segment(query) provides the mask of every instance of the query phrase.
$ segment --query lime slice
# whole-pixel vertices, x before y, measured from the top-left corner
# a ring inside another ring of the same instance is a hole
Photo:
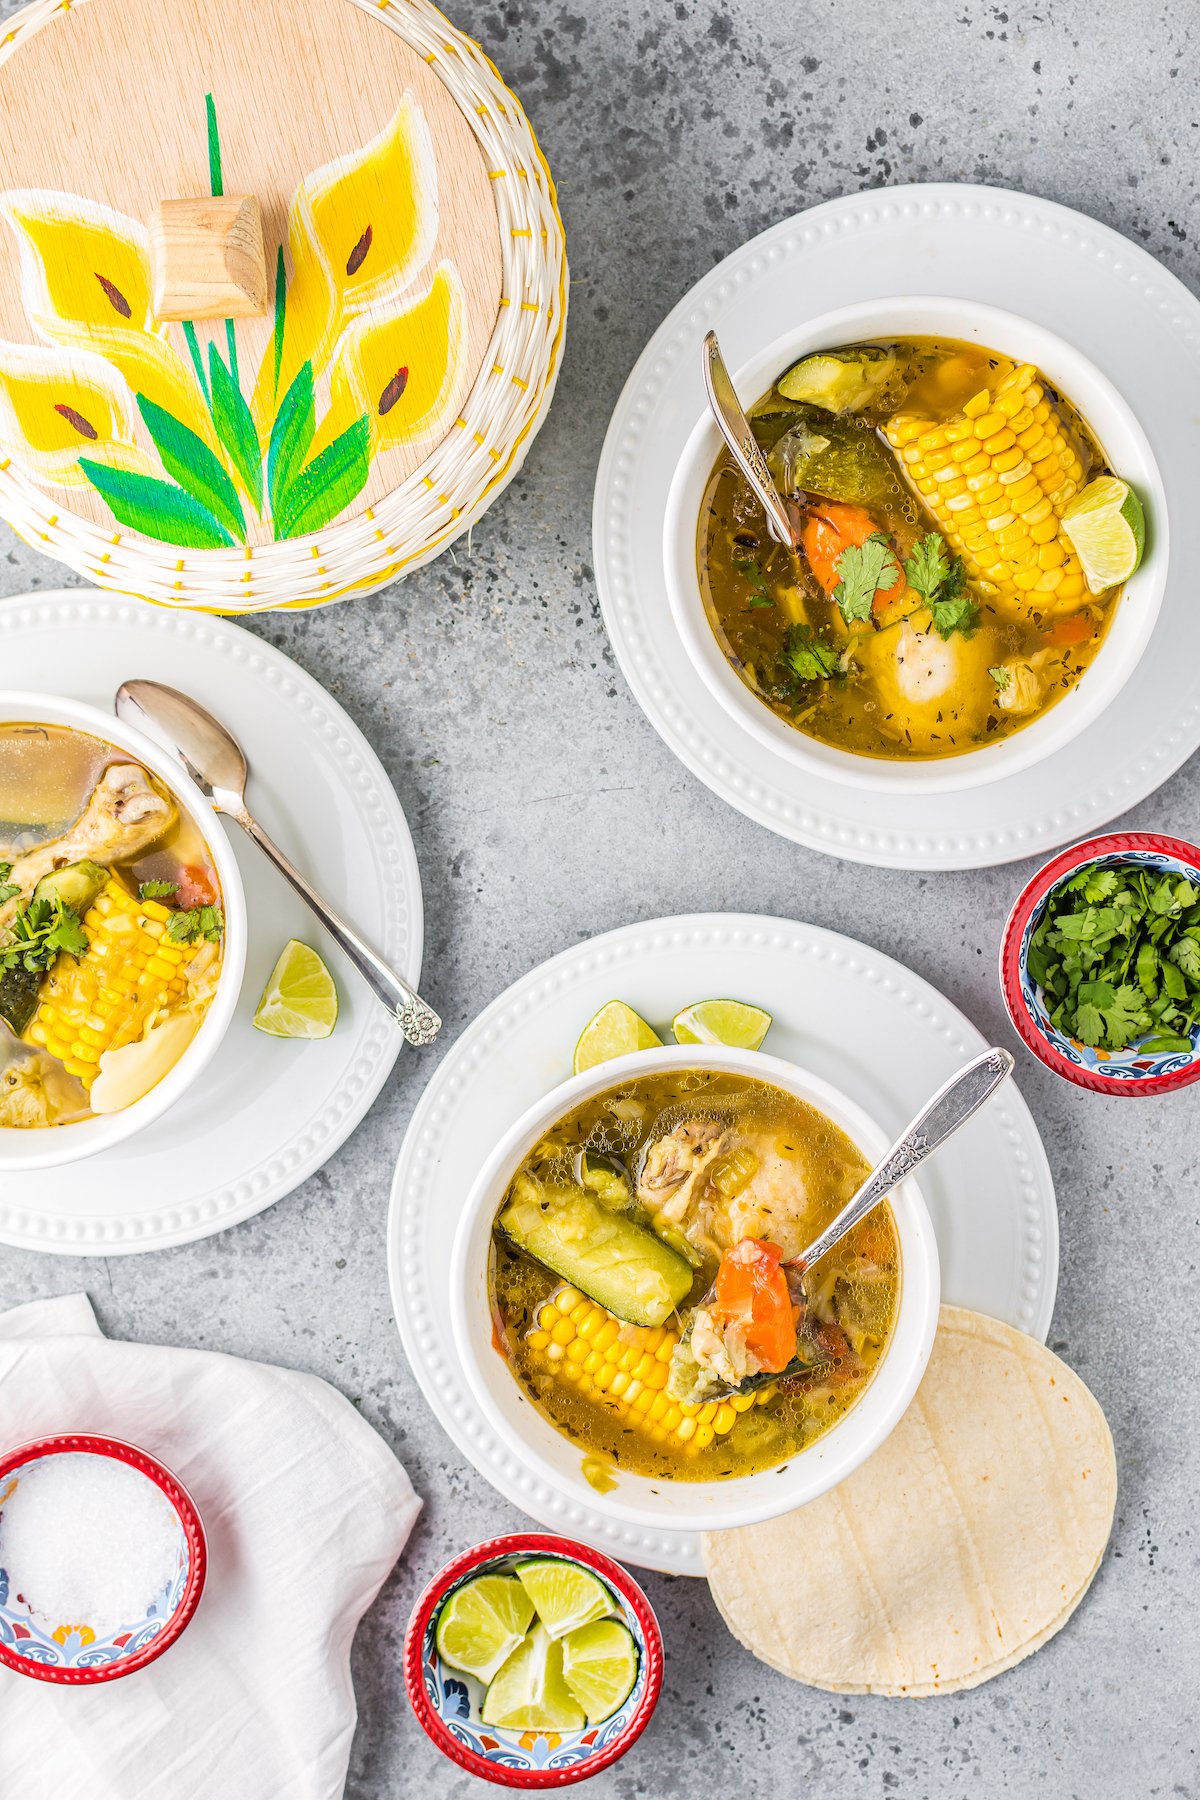
[[[673,1020],[672,1028],[676,1041],[681,1044],[707,1044],[755,1050],[760,1047],[772,1023],[772,1016],[761,1008],[729,999],[714,999],[694,1003],[680,1011]]]
[[[292,1039],[322,1039],[331,1035],[338,1016],[338,995],[332,976],[318,953],[307,945],[293,939],[288,942],[275,965],[255,1012],[253,1023],[257,1029],[273,1036]]]
[[[507,1729],[562,1732],[581,1730],[585,1723],[585,1712],[569,1691],[563,1677],[563,1654],[561,1644],[550,1637],[544,1626],[536,1623],[521,1645],[509,1657],[490,1684],[480,1713],[484,1724]]]
[[[573,1068],[576,1075],[611,1059],[637,1051],[660,1046],[662,1041],[645,1021],[624,1002],[614,999],[601,1008],[585,1027],[575,1047]]]
[[[1141,563],[1145,542],[1145,515],[1139,498],[1127,484],[1112,476],[1101,476],[1091,482],[1065,506],[1061,519],[1063,530],[1080,559],[1089,589],[1096,595],[1128,579]]]
[[[523,1641],[534,1615],[533,1604],[519,1582],[513,1576],[483,1575],[453,1591],[443,1607],[436,1629],[436,1645],[439,1655],[449,1665],[488,1683]]]
[[[598,1577],[576,1564],[557,1558],[547,1558],[524,1563],[517,1568],[516,1575],[532,1602],[541,1621],[552,1638],[558,1639],[569,1631],[611,1613],[614,1608],[613,1598],[608,1589]]]
[[[632,1635],[625,1625],[615,1620],[607,1619],[585,1625],[571,1632],[562,1640],[563,1674],[567,1687],[585,1711],[588,1724],[595,1725],[610,1717],[623,1703],[633,1688],[638,1672],[638,1652]]]

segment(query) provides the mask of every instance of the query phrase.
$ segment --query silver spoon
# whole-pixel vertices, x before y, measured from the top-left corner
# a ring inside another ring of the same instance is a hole
[[[175,689],[153,681],[135,680],[121,684],[115,700],[117,714],[178,759],[214,805],[214,810],[235,820],[270,859],[326,928],[397,1023],[408,1043],[419,1046],[431,1044],[441,1028],[441,1018],[318,893],[249,813],[244,799],[248,772],[245,755],[229,731],[193,699]]]
[[[783,1269],[807,1270],[837,1244],[899,1184],[945,1144],[1001,1086],[1014,1069],[1014,1057],[1003,1048],[992,1048],[972,1060],[955,1074],[931,1098],[844,1207],[800,1255],[782,1261]],[[786,1374],[786,1370],[749,1377],[740,1384],[716,1391],[705,1389],[705,1400],[743,1393]],[[715,1290],[711,1288],[699,1305],[707,1305]]]
[[[716,333],[710,330],[704,339],[703,356],[703,377],[709,403],[719,429],[733,457],[763,506],[771,536],[794,552],[800,549],[799,533],[772,478],[765,458],[740,403],[722,356]]]

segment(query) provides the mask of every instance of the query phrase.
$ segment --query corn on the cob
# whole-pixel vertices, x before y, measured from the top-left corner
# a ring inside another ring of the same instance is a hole
[[[561,1286],[542,1304],[526,1341],[544,1367],[593,1402],[605,1406],[655,1442],[696,1453],[732,1429],[739,1414],[775,1395],[774,1385],[721,1402],[676,1402],[665,1392],[671,1357],[679,1335],[667,1327],[647,1328],[627,1324],[570,1286]]]
[[[102,1053],[139,1039],[153,1015],[183,997],[187,987],[181,965],[195,950],[167,941],[165,933],[171,913],[155,901],[136,899],[111,878],[82,919],[89,947],[79,961],[63,952],[46,978],[40,1002],[26,1034],[30,1041],[45,1048],[90,1090]]]
[[[1002,368],[994,388],[984,388],[965,403],[960,413],[940,421],[898,412],[885,426],[885,436],[899,455],[904,471],[946,538],[984,590],[1022,611],[1070,611],[1087,602],[1088,594],[1082,568],[1060,526],[1061,511],[1082,483],[1084,472],[1079,453],[1031,364]]]

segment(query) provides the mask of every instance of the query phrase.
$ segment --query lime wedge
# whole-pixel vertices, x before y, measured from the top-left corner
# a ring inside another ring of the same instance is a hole
[[[488,1683],[523,1641],[534,1615],[534,1606],[519,1582],[513,1576],[483,1575],[453,1591],[443,1607],[436,1628],[436,1645],[439,1655],[449,1665]]]
[[[338,1016],[338,995],[332,976],[318,953],[307,945],[293,939],[288,942],[275,965],[255,1012],[253,1023],[257,1029],[273,1036],[292,1039],[322,1039],[331,1035]]]
[[[519,1647],[509,1657],[490,1684],[481,1711],[482,1721],[489,1726],[518,1730],[565,1732],[581,1730],[585,1723],[585,1712],[569,1691],[563,1677],[563,1646],[550,1637],[544,1626],[536,1623]]]
[[[662,1041],[645,1021],[624,1002],[614,999],[601,1008],[585,1027],[575,1047],[573,1069],[578,1074],[609,1060],[637,1051],[660,1046]]]
[[[562,1640],[563,1674],[568,1689],[583,1708],[589,1725],[596,1725],[611,1716],[623,1703],[633,1688],[638,1672],[638,1652],[632,1635],[625,1625],[615,1620],[607,1619],[585,1625],[571,1632]]]
[[[573,1629],[611,1613],[614,1609],[613,1599],[608,1589],[598,1577],[576,1564],[557,1558],[547,1558],[524,1563],[517,1568],[516,1574],[551,1637],[557,1639]]]
[[[760,1047],[772,1023],[772,1016],[761,1008],[730,999],[713,999],[694,1003],[680,1011],[673,1020],[672,1028],[676,1041],[681,1044],[707,1044],[755,1050]]]
[[[1089,589],[1097,595],[1128,579],[1141,563],[1145,542],[1145,515],[1139,498],[1127,484],[1112,476],[1101,476],[1092,481],[1064,507],[1061,519],[1063,530],[1079,557]]]

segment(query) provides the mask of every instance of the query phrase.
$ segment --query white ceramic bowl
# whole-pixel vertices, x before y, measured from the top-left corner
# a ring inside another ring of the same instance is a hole
[[[177,1063],[150,1092],[123,1111],[41,1130],[0,1129],[0,1182],[6,1171],[30,1171],[84,1159],[125,1141],[163,1114],[195,1080],[213,1056],[234,1014],[243,975],[247,935],[246,903],[237,863],[211,806],[172,758],[116,717],[79,702],[56,696],[0,690],[0,724],[31,722],[64,726],[89,734],[128,753],[161,781],[203,837],[221,886],[225,925],[222,966],[217,989],[199,1031]]]
[[[1163,597],[1168,555],[1168,527],[1163,483],[1149,442],[1124,398],[1090,361],[1061,338],[1019,316],[971,301],[942,297],[902,297],[861,303],[805,321],[730,372],[743,404],[752,405],[784,370],[806,353],[857,340],[913,336],[954,337],[1033,364],[1076,405],[1116,472],[1136,490],[1147,512],[1147,550],[1141,566],[1125,586],[1100,651],[1069,692],[1043,715],[999,742],[951,757],[907,761],[862,757],[823,744],[785,723],[740,680],[719,646],[702,599],[697,567],[697,538],[703,493],[723,444],[707,410],[699,418],[685,446],[667,500],[664,535],[665,576],[672,614],[690,660],[712,694],[753,738],[790,761],[799,775],[813,772],[853,786],[902,793],[933,793],[972,788],[1033,766],[1076,737],[1102,714],[1132,673],[1150,641]]]
[[[822,1438],[778,1468],[748,1476],[707,1482],[653,1480],[622,1470],[610,1492],[598,1492],[583,1478],[582,1453],[532,1406],[493,1343],[488,1287],[488,1264],[493,1222],[517,1166],[541,1136],[571,1108],[599,1093],[640,1076],[692,1068],[713,1069],[770,1083],[822,1110],[875,1162],[887,1151],[888,1138],[863,1111],[832,1086],[788,1062],[765,1054],[720,1048],[671,1046],[633,1054],[564,1082],[522,1115],[499,1143],[471,1189],[456,1237],[451,1272],[451,1325],[457,1351],[483,1415],[514,1456],[562,1500],[624,1524],[671,1530],[727,1529],[785,1513],[817,1497],[848,1475],[884,1440],[906,1410],[924,1372],[936,1330],[940,1292],[938,1255],[932,1222],[916,1182],[906,1179],[891,1198],[901,1253],[900,1297],[892,1336],[862,1397]]]

